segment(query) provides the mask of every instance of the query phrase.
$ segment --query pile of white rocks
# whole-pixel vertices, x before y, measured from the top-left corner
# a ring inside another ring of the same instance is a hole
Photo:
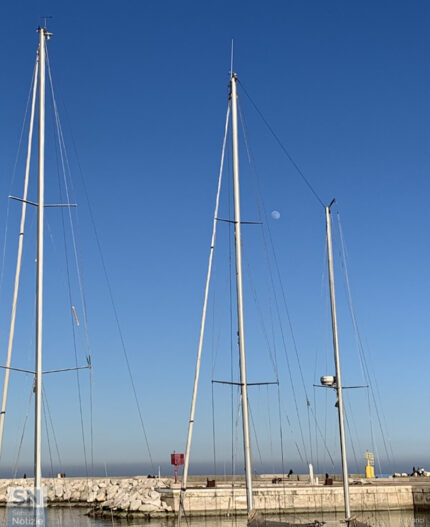
[[[144,513],[159,512],[171,512],[172,510],[166,503],[161,500],[161,494],[155,489],[167,486],[167,481],[136,477],[129,479],[110,480],[110,484],[102,490],[97,483],[93,486],[92,491],[87,500],[90,503],[99,502],[98,510],[106,511],[138,512]],[[98,489],[93,487],[99,487]]]
[[[79,506],[88,505],[92,508],[88,512],[94,515],[115,514],[119,515],[140,514],[147,516],[151,513],[169,513],[172,509],[161,498],[161,494],[155,489],[169,486],[170,480],[164,479],[141,477],[131,478],[59,478],[43,479],[43,484],[47,489],[47,504],[52,506],[69,504]],[[7,504],[8,487],[29,487],[33,485],[33,479],[18,479],[14,480],[0,480],[0,504]]]

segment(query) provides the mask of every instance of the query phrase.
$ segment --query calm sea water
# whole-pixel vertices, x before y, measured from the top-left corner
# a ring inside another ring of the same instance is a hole
[[[136,527],[140,526],[151,527],[175,527],[175,520],[158,519],[147,521],[142,519],[120,520],[112,518],[106,519],[93,519],[85,516],[85,509],[77,508],[55,508],[47,510],[46,527]],[[379,513],[367,513],[357,514],[358,518],[367,522],[373,527],[430,527],[430,512],[422,513],[413,513],[409,511],[394,511]],[[246,517],[238,518],[189,518],[183,521],[183,527],[246,527]],[[303,522],[315,519],[324,520],[336,519],[335,515],[325,513],[317,518],[315,514],[309,515],[293,515],[273,516],[270,518],[294,522]],[[14,527],[7,515],[7,510],[3,508],[0,511],[0,526]]]

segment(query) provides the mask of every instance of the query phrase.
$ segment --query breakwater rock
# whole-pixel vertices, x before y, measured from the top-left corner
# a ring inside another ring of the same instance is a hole
[[[170,479],[147,478],[143,477],[117,478],[43,478],[43,484],[46,488],[47,506],[85,506],[89,508],[88,514],[95,516],[113,515],[122,516],[136,515],[151,516],[159,516],[171,512],[172,508],[164,502],[158,489],[167,488],[172,483]],[[33,487],[33,479],[0,479],[0,505],[7,505],[8,495],[8,489],[14,487]]]

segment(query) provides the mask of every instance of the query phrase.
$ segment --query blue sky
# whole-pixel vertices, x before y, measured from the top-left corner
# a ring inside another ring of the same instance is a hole
[[[227,97],[231,38],[235,40],[235,67],[238,77],[325,203],[336,197],[346,243],[352,294],[361,336],[379,390],[386,442],[390,438],[395,462],[385,463],[384,446],[374,408],[369,419],[367,391],[348,393],[353,444],[349,450],[353,471],[371,445],[371,428],[382,464],[388,471],[430,462],[426,446],[430,430],[426,424],[429,293],[428,202],[430,79],[428,71],[430,7],[427,2],[270,1],[266,2],[55,2],[2,2],[3,81],[0,86],[0,167],[1,231],[5,231],[9,191],[20,196],[23,176],[22,152],[15,180],[11,180],[34,61],[40,15],[51,14],[49,52],[58,104],[71,164],[74,199],[78,202],[79,244],[84,276],[94,368],[94,420],[96,463],[129,471],[148,471],[148,459],[85,198],[79,164],[87,186],[133,372],[155,464],[167,465],[170,452],[184,448]],[[312,387],[321,375],[332,371],[324,249],[325,235],[323,210],[289,163],[240,88],[239,94],[254,164],[250,171],[241,139],[242,206],[244,219],[257,219],[253,187],[256,172],[284,284],[306,388],[332,456],[338,460],[334,400]],[[212,463],[211,356],[216,353],[215,378],[230,378],[230,352],[228,276],[228,227],[220,224],[193,452],[194,463]],[[73,364],[60,211],[49,210],[46,254],[45,365],[55,368]],[[272,322],[263,246],[259,228],[246,227],[243,245],[249,266],[245,273],[246,324],[250,381],[272,380],[274,376],[260,326],[259,305],[269,326]],[[298,406],[296,411],[279,329],[274,330],[278,354],[286,464],[298,470],[301,465],[295,442],[311,458],[304,391],[285,317],[281,312]],[[45,381],[63,464],[83,466],[75,376],[63,373]],[[14,365],[31,368],[33,352],[35,211],[29,213]],[[259,437],[253,452],[257,471],[279,467],[279,423],[276,391],[263,388],[250,395]],[[13,374],[2,471],[8,474],[14,464],[31,385],[29,376]],[[0,295],[0,356],[4,362],[20,205],[9,202],[5,264]],[[346,384],[363,384],[341,269],[337,264],[341,350]],[[228,388],[215,388],[217,457],[221,464],[231,458],[231,406]],[[48,117],[47,201],[59,200],[51,113]],[[317,440],[312,423],[313,461],[323,472],[333,470]],[[23,468],[32,459],[31,414],[21,456]],[[84,413],[88,423],[88,377],[82,374]],[[221,211],[229,215],[227,186],[223,187]],[[79,332],[79,361],[84,361],[84,339]],[[305,442],[302,446],[297,412],[300,416]],[[279,221],[270,218],[272,209],[280,211]],[[336,258],[341,247],[336,237]],[[253,303],[254,286],[259,304]],[[36,188],[33,169],[32,196]]]

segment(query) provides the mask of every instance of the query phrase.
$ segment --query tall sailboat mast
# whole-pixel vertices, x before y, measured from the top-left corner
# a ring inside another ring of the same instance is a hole
[[[246,482],[246,486],[247,508],[249,513],[253,508],[252,481],[252,471],[250,442],[248,401],[245,346],[242,273],[241,229],[240,198],[239,173],[238,144],[237,96],[237,75],[232,72],[231,77],[232,130],[233,170],[234,202],[235,219],[234,217],[235,233],[236,279],[237,301],[238,335],[240,366],[240,376],[244,451]]]
[[[45,61],[46,41],[50,36],[45,27],[38,28],[39,36],[39,140],[38,179],[38,200],[37,223],[37,259],[36,282],[36,347],[35,370],[35,418],[34,449],[34,483],[35,489],[41,489],[41,452],[42,404],[42,329],[43,301],[43,267],[44,245],[44,169],[45,161],[44,157],[45,143]]]
[[[334,200],[325,209],[326,217],[327,249],[331,310],[332,328],[333,344],[335,363],[336,377],[335,388],[337,393],[339,426],[342,466],[343,484],[344,494],[345,514],[347,520],[351,518],[348,477],[348,470],[346,452],[345,432],[344,423],[344,412],[342,386],[341,372],[339,350],[336,305],[334,275],[331,223],[331,207],[335,200]]]

